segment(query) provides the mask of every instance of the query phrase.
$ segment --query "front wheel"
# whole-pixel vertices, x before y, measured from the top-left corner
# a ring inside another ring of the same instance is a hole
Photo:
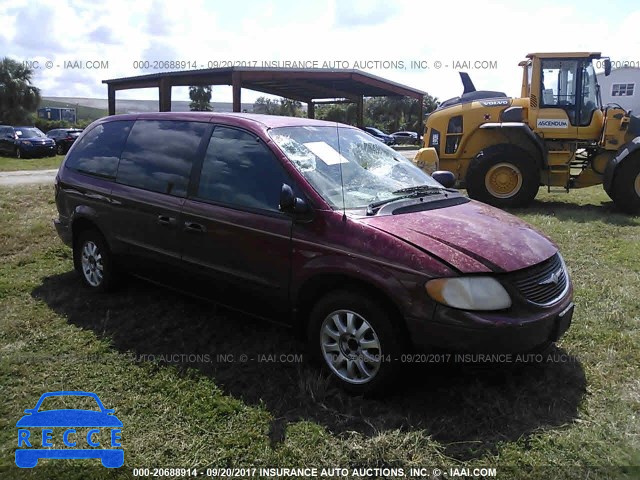
[[[18,147],[16,147],[14,153],[15,158],[19,159],[22,158],[22,154],[20,148]]]
[[[627,213],[634,214],[640,213],[640,155],[634,155],[633,157],[625,159],[623,163],[616,168],[615,175],[612,183],[608,192],[607,192],[614,202],[617,208]]]
[[[319,301],[312,310],[308,328],[308,339],[310,352],[332,376],[333,380],[346,390],[355,394],[378,393],[391,379],[397,357],[400,352],[400,339],[392,324],[392,318],[385,307],[362,293],[344,291],[329,294]]]
[[[503,145],[499,145],[482,151],[472,160],[466,175],[466,180],[469,196],[480,201],[499,207],[516,207],[525,206],[535,198],[539,185],[539,174],[535,160],[524,150]]]

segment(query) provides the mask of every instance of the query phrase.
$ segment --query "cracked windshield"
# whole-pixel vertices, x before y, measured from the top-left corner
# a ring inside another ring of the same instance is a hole
[[[371,203],[399,198],[407,196],[405,189],[420,186],[442,187],[441,185],[398,153],[374,139],[366,133],[352,128],[328,127],[293,127],[275,128],[270,133],[272,138],[315,189],[335,209],[350,209],[365,208]]]

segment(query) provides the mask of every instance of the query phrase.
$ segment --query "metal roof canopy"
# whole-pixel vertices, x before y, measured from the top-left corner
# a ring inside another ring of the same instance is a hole
[[[404,96],[416,99],[420,102],[420,119],[423,119],[422,108],[425,92],[357,70],[349,69],[301,69],[279,68],[231,67],[227,68],[205,69],[158,73],[138,76],[105,80],[101,82],[108,85],[108,101],[109,115],[115,115],[115,91],[142,88],[159,88],[159,111],[171,111],[171,87],[176,86],[232,85],[233,89],[233,112],[240,112],[241,104],[241,89],[246,88],[256,91],[304,102],[308,104],[308,118],[314,118],[314,100],[345,99],[358,105],[357,124],[363,127],[363,97],[388,96]],[[345,102],[341,100],[335,103]],[[317,103],[329,103],[324,101]]]

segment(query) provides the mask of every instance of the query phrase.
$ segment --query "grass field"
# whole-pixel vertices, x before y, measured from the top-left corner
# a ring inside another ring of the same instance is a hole
[[[133,467],[177,467],[204,470],[208,467],[315,467],[321,468],[402,467],[407,479],[411,467],[441,468],[451,477],[450,468],[496,467],[498,479],[640,478],[640,218],[617,214],[600,187],[564,194],[541,193],[532,208],[514,212],[549,235],[559,244],[574,280],[576,309],[571,330],[542,362],[484,368],[450,365],[415,366],[404,373],[403,386],[381,399],[353,398],[335,389],[318,371],[293,357],[280,362],[280,354],[303,354],[299,341],[289,332],[133,279],[118,293],[102,295],[88,293],[72,271],[71,251],[58,240],[50,221],[55,215],[52,186],[0,188],[0,478],[133,478]],[[115,472],[102,468],[97,460],[44,460],[33,470],[20,470],[13,464],[17,436],[16,421],[45,391],[84,390],[95,392],[123,423],[125,467]],[[276,362],[260,361],[266,353],[276,355]]]
[[[26,170],[33,170],[56,169],[59,167],[64,157],[63,155],[56,155],[55,157],[33,158],[21,159],[0,156],[0,172]]]

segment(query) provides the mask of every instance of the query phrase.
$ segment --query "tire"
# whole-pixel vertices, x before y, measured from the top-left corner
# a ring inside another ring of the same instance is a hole
[[[22,158],[22,154],[20,148],[18,147],[16,147],[14,153],[15,158],[20,159]]]
[[[380,393],[393,377],[396,361],[401,350],[402,337],[392,323],[392,316],[387,308],[367,295],[356,291],[338,291],[327,294],[315,305],[310,314],[307,332],[308,346],[311,357],[330,373],[333,381],[350,393],[359,395]]]
[[[617,208],[625,213],[636,214],[640,213],[640,155],[636,154],[626,159],[620,164],[616,168],[608,193]]]
[[[56,149],[56,154],[59,155],[64,155],[65,153],[64,148],[62,144],[57,144]]]
[[[509,145],[499,145],[482,150],[471,162],[466,175],[467,189],[470,197],[497,207],[519,207],[526,206],[535,198],[540,184],[538,167],[534,158],[523,149]]]
[[[74,246],[74,265],[81,277],[85,285],[92,290],[104,292],[113,290],[117,283],[117,277],[111,252],[102,234],[94,229],[81,232]]]

